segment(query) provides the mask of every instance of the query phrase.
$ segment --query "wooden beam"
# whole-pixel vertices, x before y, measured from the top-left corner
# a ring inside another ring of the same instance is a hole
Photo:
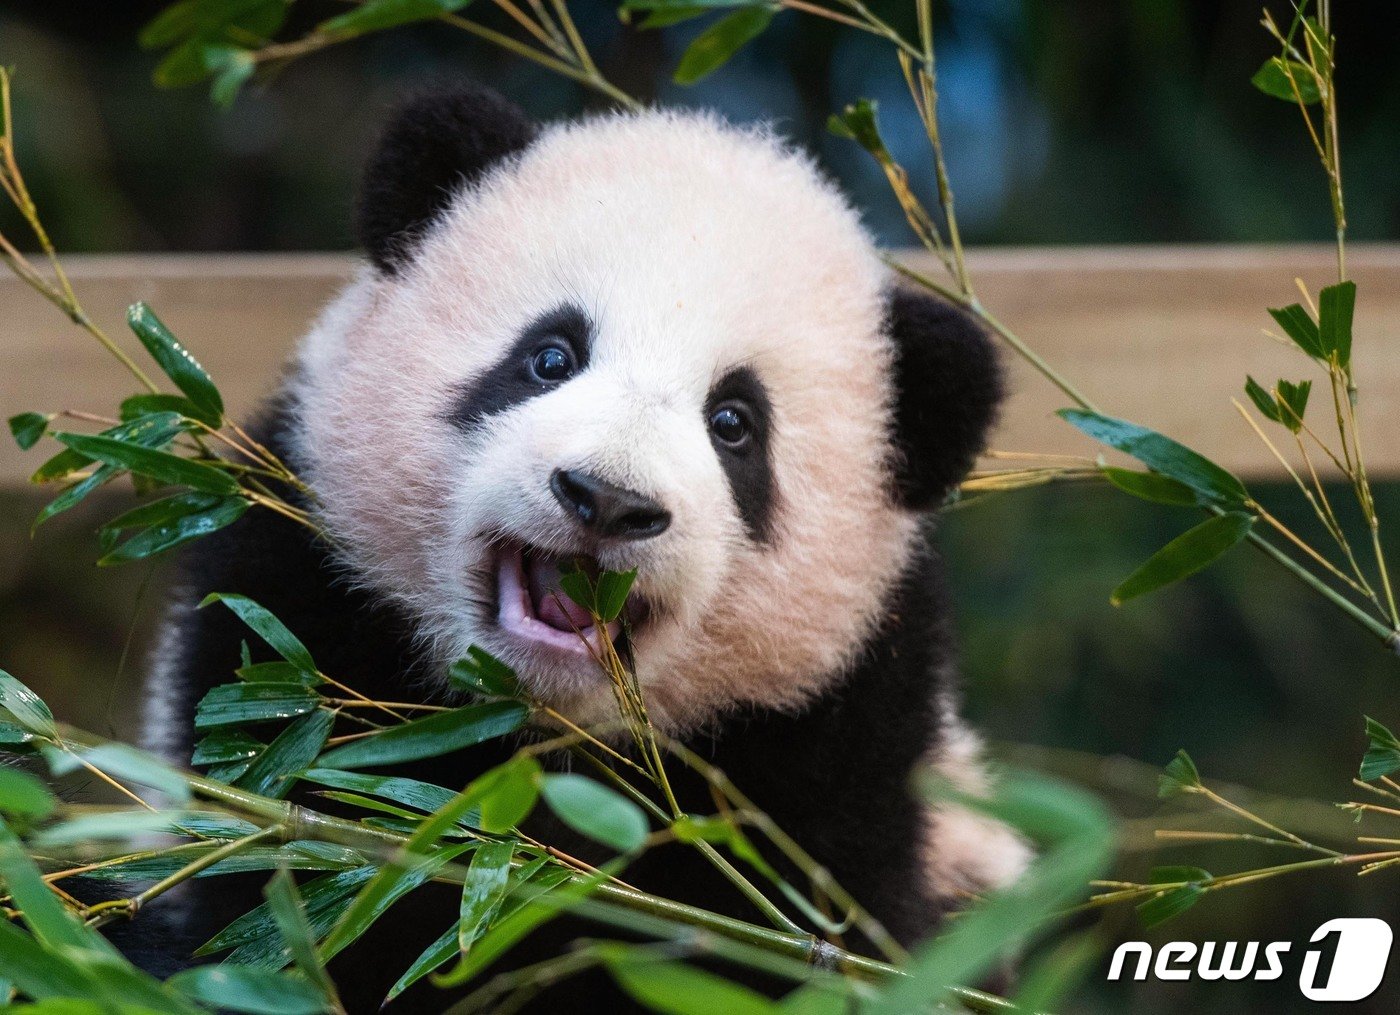
[[[1104,409],[1164,431],[1247,476],[1277,476],[1279,468],[1229,403],[1240,394],[1247,372],[1264,383],[1315,376],[1301,355],[1261,334],[1272,323],[1264,309],[1298,300],[1293,278],[1300,275],[1313,291],[1336,279],[1332,248],[1324,246],[1252,247],[1173,247],[985,249],[970,254],[971,270],[982,301],[1022,338]],[[253,255],[97,255],[69,257],[65,262],[87,310],[117,339],[127,341],[123,310],[136,299],[146,300],[209,368],[234,411],[245,415],[275,386],[282,363],[319,308],[355,269],[353,258],[337,254]],[[0,414],[68,408],[107,413],[132,386],[102,348],[9,274],[0,278]],[[1400,477],[1400,446],[1387,425],[1400,409],[1400,245],[1355,245],[1349,251],[1348,271],[1359,287],[1354,353],[1372,474]],[[1063,454],[1096,454],[1093,446],[1051,415],[1068,400],[1009,352],[1012,395],[993,443],[997,449]],[[0,483],[16,484],[40,462],[39,452],[20,453],[7,438],[0,442]],[[931,273],[929,259],[912,253],[909,263]],[[1326,408],[1326,397],[1314,397],[1318,411]]]

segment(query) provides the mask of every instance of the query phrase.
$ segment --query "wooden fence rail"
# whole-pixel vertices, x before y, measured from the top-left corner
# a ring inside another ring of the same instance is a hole
[[[1102,407],[1173,435],[1246,476],[1278,475],[1279,468],[1230,405],[1249,373],[1264,383],[1313,375],[1300,353],[1265,338],[1266,308],[1296,301],[1295,276],[1314,290],[1336,279],[1332,248],[1324,246],[1246,247],[1171,247],[986,249],[971,253],[970,266],[982,300],[1013,330]],[[233,411],[246,413],[274,386],[283,359],[319,308],[354,269],[354,259],[339,254],[251,255],[89,255],[64,261],[86,307],[114,336],[126,337],[122,311],[136,299],[148,301],[213,374]],[[0,277],[0,415],[65,407],[107,412],[129,385],[105,351],[9,274]],[[1348,270],[1359,286],[1354,355],[1372,473],[1400,478],[1400,245],[1356,245],[1350,249]],[[1066,454],[1097,453],[1090,443],[1050,416],[1066,399],[1019,360],[1009,356],[1013,394],[993,443],[997,449]],[[15,486],[38,464],[38,456],[21,454],[8,439],[0,442],[0,484]],[[932,270],[920,255],[911,255],[911,263]]]

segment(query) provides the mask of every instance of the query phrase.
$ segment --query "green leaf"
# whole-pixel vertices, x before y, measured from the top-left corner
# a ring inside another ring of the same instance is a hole
[[[144,393],[127,397],[120,404],[120,416],[123,421],[129,421],[152,413],[173,413],[189,419],[198,419],[199,411],[191,400],[181,395],[165,393]]]
[[[135,783],[161,792],[179,805],[189,801],[190,791],[183,775],[156,756],[128,745],[117,743],[105,743],[91,747],[78,747],[71,750],[45,749],[45,756],[54,775],[60,776],[79,769],[83,762],[119,780]]]
[[[436,940],[425,949],[396,982],[386,995],[384,1002],[386,1004],[424,976],[438,969],[459,953],[457,931],[455,922]]]
[[[297,778],[308,782],[380,797],[431,814],[445,807],[458,796],[450,789],[405,777],[376,775],[320,768],[315,768],[298,773]]]
[[[320,696],[299,683],[258,682],[221,685],[210,690],[200,702],[196,709],[195,727],[200,730],[223,726],[290,718],[310,712],[320,704]]]
[[[46,817],[53,812],[57,805],[57,800],[39,780],[25,772],[12,768],[0,766],[0,811],[23,818],[34,820]]]
[[[46,704],[30,689],[5,671],[0,670],[0,708],[6,709],[19,725],[30,733],[44,738],[57,740],[58,733],[52,713]]]
[[[275,660],[245,665],[234,671],[236,676],[241,680],[249,682],[285,682],[297,683],[309,688],[316,686],[324,682],[318,674],[308,674],[295,664],[282,660]]]
[[[1255,522],[1255,516],[1240,512],[1228,512],[1208,519],[1179,536],[1158,551],[1119,585],[1111,594],[1110,601],[1115,606],[1183,579],[1201,570],[1246,537]]]
[[[100,436],[152,448],[163,448],[190,426],[180,413],[161,411],[140,416],[101,432]],[[66,477],[92,464],[93,458],[68,448],[57,454],[41,465],[29,478],[32,483],[41,484]]]
[[[316,935],[291,874],[285,870],[278,870],[265,890],[268,906],[287,951],[295,965],[328,1001],[335,1002],[327,1007],[343,1010],[336,999],[336,991],[317,950],[315,941]]]
[[[28,412],[11,417],[8,421],[11,433],[21,450],[27,450],[34,446],[43,436],[52,417],[33,412]]]
[[[1317,81],[1309,67],[1304,64],[1276,56],[1268,59],[1251,79],[1251,83],[1260,91],[1269,96],[1289,102],[1297,102],[1301,99],[1304,104],[1313,104],[1321,100],[1321,94]]]
[[[1128,422],[1077,409],[1063,409],[1057,414],[1091,438],[1132,456],[1155,471],[1183,483],[1211,502],[1224,506],[1239,506],[1249,497],[1245,487],[1235,476],[1183,445],[1147,428]]]
[[[97,461],[154,479],[164,484],[186,486],[194,490],[210,493],[230,495],[240,492],[238,483],[230,474],[211,465],[104,436],[59,432],[53,435],[68,447]]]
[[[128,840],[159,833],[170,832],[182,815],[177,811],[151,811],[143,809],[132,809],[84,814],[66,821],[49,825],[31,838],[31,844],[42,847],[71,846],[92,841],[115,841]]]
[[[280,968],[286,964],[289,954],[278,935],[270,904],[265,903],[237,918],[214,937],[196,950],[195,955],[203,956],[230,948],[238,949],[225,960],[225,964],[246,964],[264,968]],[[324,934],[341,914],[345,902],[374,877],[378,870],[375,866],[368,865],[315,878],[300,889],[307,920],[312,928],[313,936]]]
[[[458,11],[468,6],[472,0],[368,0],[357,8],[322,22],[318,27],[318,31],[337,34],[359,35],[417,21],[430,19]]]
[[[252,968],[223,965],[207,965],[180,971],[167,981],[168,985],[191,999],[221,1010],[259,1015],[318,1015],[328,1010],[327,1000],[312,984],[299,977]]]
[[[66,954],[44,944],[8,921],[0,921],[0,976],[10,981],[23,994],[33,999],[101,997],[101,990],[83,969],[67,959]]]
[[[395,764],[441,755],[513,732],[521,728],[529,714],[528,708],[515,702],[493,701],[459,708],[407,722],[332,749],[320,758],[320,766],[327,768],[353,768]]]
[[[576,569],[562,571],[559,580],[560,588],[573,602],[591,613],[597,613],[596,592],[587,575],[580,570]]]
[[[1278,404],[1273,396],[1250,376],[1247,375],[1245,391],[1254,404],[1265,417],[1275,422],[1283,422]]]
[[[507,893],[515,844],[511,841],[481,843],[474,854],[463,886],[457,935],[458,947],[462,954],[467,953],[475,941],[484,933],[496,916]]]
[[[475,795],[481,813],[480,824],[482,830],[496,834],[505,834],[526,818],[532,810],[538,797],[541,768],[535,759],[527,755],[518,755],[513,759],[485,773],[471,784],[468,795]]]
[[[879,132],[878,123],[878,103],[868,99],[860,99],[855,103],[847,105],[841,113],[830,115],[827,124],[828,130],[837,136],[854,141],[876,158],[881,165],[893,164],[893,159]]]
[[[1400,769],[1400,741],[1385,725],[1367,715],[1365,719],[1368,747],[1361,764],[1359,776],[1363,781],[1371,781],[1390,774]]]
[[[648,823],[641,809],[616,791],[582,775],[569,773],[545,775],[540,785],[541,795],[558,818],[576,831],[621,852],[631,852],[642,845],[648,835]]]
[[[251,506],[251,502],[239,496],[218,498],[211,506],[201,509],[191,510],[165,521],[157,522],[108,552],[97,561],[99,566],[109,566],[154,557],[229,526],[243,516]],[[209,497],[201,493],[167,498],[167,502],[188,497]],[[116,532],[109,526],[104,527],[103,532]]]
[[[652,30],[664,28],[700,17],[713,12],[714,6],[676,6],[665,9],[657,9],[650,12],[637,26],[640,30]],[[630,23],[630,12],[625,4],[620,10],[624,23]]]
[[[1200,886],[1192,884],[1168,890],[1141,903],[1135,908],[1144,927],[1151,928],[1174,918],[1193,906],[1204,896],[1204,891]]]
[[[257,65],[252,51],[239,47],[230,46],[205,49],[205,60],[211,71],[213,78],[210,89],[211,100],[217,105],[227,108],[232,105],[244,85],[252,77]]]
[[[454,685],[465,690],[490,697],[514,698],[520,694],[520,686],[516,674],[510,667],[483,650],[474,645],[467,648],[467,657],[452,664],[449,670],[449,679]]]
[[[478,848],[476,843],[464,843],[438,849],[430,855],[416,857],[410,866],[401,866],[397,863],[385,867],[357,896],[336,922],[322,943],[318,954],[323,961],[327,961],[359,938],[397,901],[426,882],[444,866],[467,851]]]
[[[256,758],[243,775],[236,780],[235,785],[258,795],[278,799],[284,799],[296,783],[290,774],[301,770],[313,762],[324,746],[334,724],[334,716],[329,710],[317,709],[287,726]]]
[[[304,674],[313,675],[317,673],[317,667],[308,649],[269,611],[248,597],[230,593],[211,593],[199,605],[200,609],[218,601],[229,608],[285,660],[298,667]]]
[[[1159,776],[1158,797],[1163,799],[1199,789],[1202,785],[1199,773],[1191,757],[1183,750],[1179,750]]]
[[[104,465],[95,471],[88,477],[66,488],[41,509],[31,526],[31,535],[47,520],[75,506],[88,496],[92,491],[118,477],[122,472],[111,466]]]
[[[1318,304],[1319,314],[1318,327],[1320,348],[1325,355],[1335,355],[1337,362],[1344,370],[1349,368],[1352,343],[1352,332],[1356,293],[1356,284],[1352,281],[1344,281],[1324,288],[1320,291]]]
[[[599,576],[596,588],[596,596],[597,612],[605,623],[611,622],[617,619],[625,606],[628,595],[637,577],[637,572],[635,568],[625,572],[604,571]]]
[[[264,749],[265,745],[242,730],[232,729],[219,729],[201,739],[194,749],[191,764],[197,766],[229,763],[253,758]]]
[[[1318,326],[1307,312],[1300,304],[1295,303],[1279,309],[1268,309],[1269,313],[1289,337],[1309,356],[1319,360],[1325,358]]]
[[[0,881],[11,898],[12,906],[22,912],[25,924],[42,945],[50,949],[99,950],[115,956],[115,949],[97,932],[85,926],[81,919],[64,905],[44,881],[38,869],[25,853],[19,841],[7,827],[0,822]]]
[[[1152,502],[1176,506],[1195,506],[1203,503],[1199,495],[1188,486],[1160,473],[1135,471],[1105,465],[1102,469],[1104,475],[1115,487],[1138,498]]]
[[[1301,430],[1313,381],[1307,380],[1294,384],[1284,380],[1279,380],[1276,386],[1280,409],[1281,422],[1291,431],[1296,434]]]
[[[187,397],[200,414],[195,418],[213,427],[221,426],[223,419],[224,407],[221,395],[209,375],[187,349],[178,341],[146,303],[138,302],[129,307],[127,314],[128,325],[163,371]],[[204,47],[206,66],[209,71],[215,70],[230,58],[226,51],[230,47]],[[247,56],[249,69],[251,73],[251,57]],[[211,49],[213,64],[209,65]]]
[[[697,36],[682,56],[673,77],[676,84],[691,85],[711,74],[725,64],[745,45],[766,30],[776,13],[777,7],[759,6],[739,10],[724,17]]]
[[[607,969],[619,986],[632,998],[653,1011],[670,1015],[772,1015],[782,1010],[776,1003],[747,988],[717,975],[636,947],[608,942],[596,946]]]

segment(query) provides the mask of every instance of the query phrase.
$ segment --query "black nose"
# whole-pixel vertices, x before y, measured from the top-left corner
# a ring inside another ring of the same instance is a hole
[[[549,485],[558,502],[585,527],[593,530],[603,537],[630,540],[638,540],[657,536],[668,528],[672,516],[655,500],[587,473],[576,470],[555,470]]]

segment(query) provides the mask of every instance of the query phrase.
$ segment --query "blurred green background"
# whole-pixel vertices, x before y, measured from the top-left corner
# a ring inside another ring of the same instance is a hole
[[[1153,862],[1151,828],[1190,825],[1156,805],[1154,770],[1185,746],[1207,775],[1282,796],[1345,800],[1362,749],[1361,714],[1400,724],[1399,663],[1272,565],[1245,549],[1185,585],[1115,611],[1107,590],[1195,518],[1090,486],[1007,494],[950,512],[942,524],[963,647],[970,713],[1008,760],[1067,773],[1104,792],[1126,818],[1122,874],[1140,877]],[[1258,95],[1246,81],[1270,51],[1253,2],[952,2],[938,5],[945,143],[966,237],[978,244],[1324,240],[1331,228],[1324,186],[1292,109]],[[357,168],[383,108],[405,86],[465,70],[546,117],[596,106],[579,88],[443,27],[400,30],[304,59],[224,112],[198,90],[159,92],[148,81],[154,58],[134,45],[135,32],[162,4],[7,2],[0,6],[0,63],[16,67],[22,160],[54,238],[63,250],[343,250]],[[886,243],[907,243],[900,212],[866,158],[822,128],[828,112],[863,95],[878,98],[890,147],[914,169],[925,165],[916,119],[878,41],[789,14],[719,74],[688,90],[667,79],[694,27],[645,34],[622,29],[607,2],[572,5],[604,72],[632,92],[667,104],[708,105],[737,120],[767,119],[812,148],[848,189]],[[36,685],[74,721],[100,732],[130,733],[135,723],[143,658],[168,580],[165,569],[95,570],[93,528],[119,505],[99,498],[28,537],[38,497],[0,491],[0,664]],[[1353,237],[1393,240],[1400,231],[1400,86],[1390,5],[1340,4],[1335,19],[1341,42],[1344,162]],[[1299,940],[1332,915],[1400,917],[1391,873],[1364,879],[1333,871],[1221,893],[1162,930],[1142,934],[1128,908],[1109,916],[1104,940]],[[1272,1012],[1305,1010],[1291,976],[1278,983],[1105,985],[1099,968],[1069,1010],[1092,1012]],[[1282,859],[1250,850],[1194,847],[1163,852],[1155,862],[1193,862],[1219,872]],[[1284,812],[1305,831],[1337,842],[1351,824],[1323,805]],[[1286,489],[1263,487],[1265,502],[1321,539]],[[301,0],[287,34],[341,9],[336,3]],[[1400,518],[1400,485],[1380,489],[1381,515]],[[1394,1012],[1395,995],[1379,995],[1356,1010]],[[907,3],[871,5],[901,25]]]

